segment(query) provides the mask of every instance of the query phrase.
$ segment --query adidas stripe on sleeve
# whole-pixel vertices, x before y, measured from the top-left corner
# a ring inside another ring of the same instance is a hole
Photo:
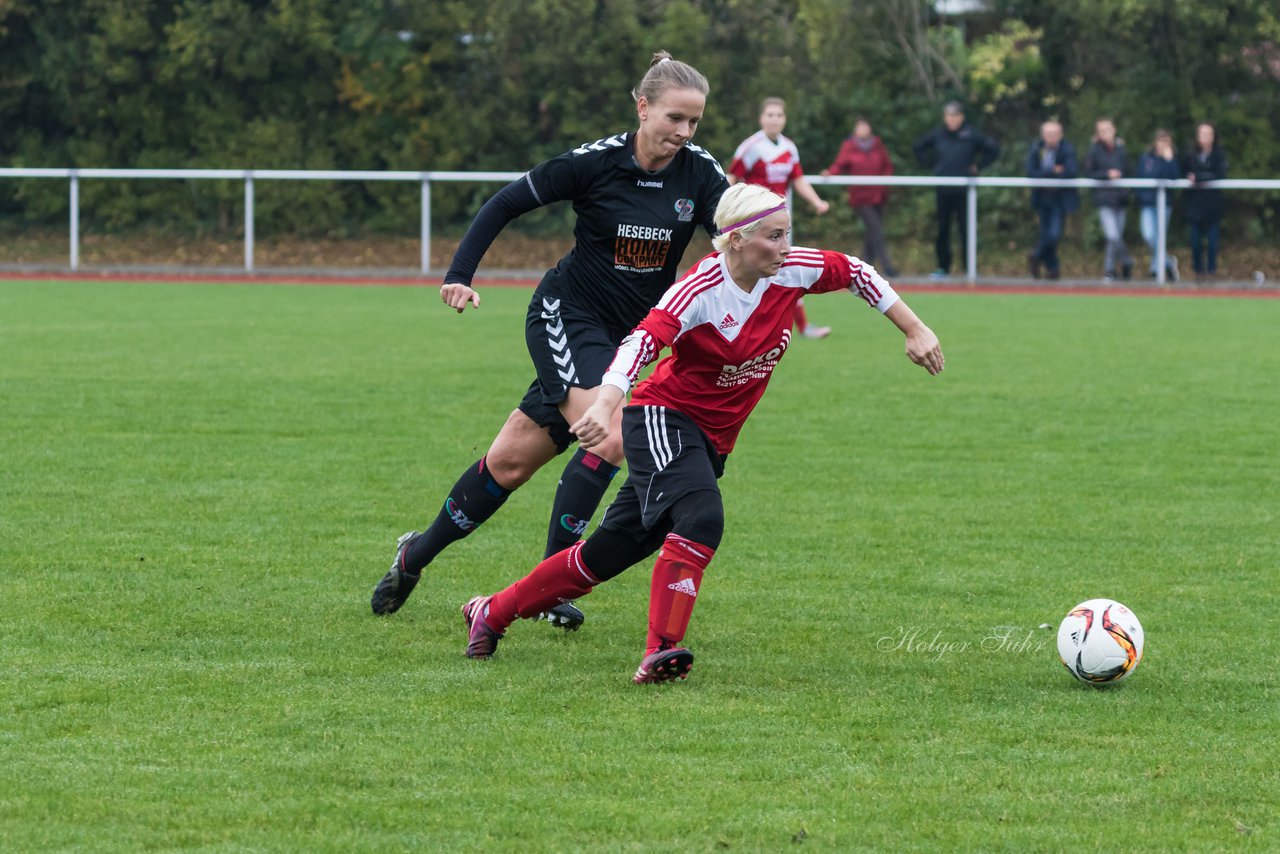
[[[899,299],[893,287],[870,265],[853,256],[844,256],[850,268],[849,289],[881,313],[887,312]]]
[[[822,293],[846,288],[882,313],[886,312],[899,298],[890,284],[870,265],[855,257],[832,251],[794,247],[776,277],[778,284],[802,288],[813,293]]]

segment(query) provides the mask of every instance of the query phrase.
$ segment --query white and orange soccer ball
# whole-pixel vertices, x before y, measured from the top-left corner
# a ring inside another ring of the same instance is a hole
[[[1114,684],[1127,678],[1141,661],[1144,643],[1144,631],[1136,616],[1128,607],[1114,600],[1101,598],[1082,602],[1067,614],[1058,630],[1057,645],[1060,658],[1067,670],[1080,681],[1095,685]]]

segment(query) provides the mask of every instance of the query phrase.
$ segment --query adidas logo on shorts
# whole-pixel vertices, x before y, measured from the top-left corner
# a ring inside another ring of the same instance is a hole
[[[694,597],[698,594],[695,586],[691,579],[686,577],[677,582],[667,585],[668,589]]]

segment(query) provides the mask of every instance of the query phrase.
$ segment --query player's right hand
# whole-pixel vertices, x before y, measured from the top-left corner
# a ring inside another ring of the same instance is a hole
[[[602,407],[594,404],[584,412],[583,416],[570,426],[570,431],[578,438],[579,444],[582,448],[588,449],[598,444],[608,437],[611,417]]]
[[[461,314],[469,303],[478,310],[481,300],[477,292],[467,285],[459,283],[445,283],[441,288],[440,294],[443,302]]]

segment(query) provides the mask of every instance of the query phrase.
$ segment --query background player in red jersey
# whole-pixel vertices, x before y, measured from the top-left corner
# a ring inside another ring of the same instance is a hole
[[[825,214],[829,209],[829,203],[821,199],[805,177],[801,166],[798,150],[793,141],[782,133],[786,123],[785,100],[769,96],[762,101],[759,123],[761,129],[742,142],[735,151],[727,177],[731,185],[740,181],[765,187],[785,197],[789,188],[794,187],[795,193],[811,205],[817,214]],[[823,338],[830,334],[830,327],[813,326],[809,322],[802,300],[795,307],[795,322],[802,335],[811,338]]]
[[[371,609],[378,615],[392,614],[404,604],[428,564],[447,546],[464,537],[497,512],[509,495],[574,441],[569,428],[595,400],[602,376],[618,345],[675,280],[681,256],[699,226],[715,235],[714,210],[727,184],[723,171],[709,154],[690,143],[704,112],[708,85],[699,71],[661,51],[633,93],[640,129],[590,142],[535,167],[485,203],[457,250],[440,292],[443,302],[460,313],[481,303],[471,279],[487,248],[506,224],[525,212],[558,201],[571,201],[575,210],[574,247],[539,283],[526,316],[526,341],[538,375],[483,457],[465,468],[428,529],[400,536],[391,567],[372,592]],[[558,552],[580,539],[623,459],[621,440],[616,436],[579,449],[564,468],[553,504],[545,554]],[[565,602],[548,615],[557,625],[575,630],[584,619],[577,608]]]
[[[541,562],[528,575],[498,593],[472,599],[461,609],[469,630],[468,657],[490,658],[508,626],[519,617],[532,617],[561,599],[575,599],[660,549],[653,569],[647,641],[635,683],[661,682],[688,675],[693,653],[679,645],[686,631],[704,571],[718,548],[723,530],[723,506],[717,482],[743,424],[763,394],[774,369],[789,346],[793,305],[804,294],[849,289],[888,317],[906,336],[906,356],[935,376],[945,363],[938,340],[875,270],[855,258],[835,252],[790,247],[788,237],[790,218],[782,198],[762,187],[738,184],[724,194],[715,214],[722,233],[713,241],[716,249],[670,289],[618,349],[595,403],[571,426],[583,446],[592,447],[613,433],[616,411],[638,374],[667,346],[673,350],[635,390],[621,420],[629,476],[594,535]]]

